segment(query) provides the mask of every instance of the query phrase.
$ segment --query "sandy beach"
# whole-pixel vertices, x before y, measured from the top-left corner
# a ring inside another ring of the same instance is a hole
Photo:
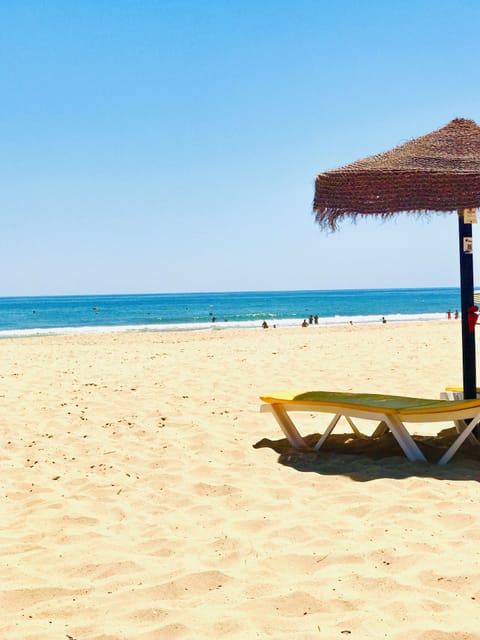
[[[435,397],[448,385],[461,384],[461,331],[454,320],[440,322],[284,329],[215,330],[177,333],[122,333],[6,339],[1,341],[1,552],[0,637],[6,640],[32,640],[283,639],[471,640],[480,638],[480,451],[466,443],[447,466],[409,462],[394,442],[379,453],[370,446],[360,450],[339,432],[326,451],[315,456],[290,450],[272,416],[259,413],[259,394],[290,388],[359,391]],[[318,432],[318,417],[305,416],[306,433]],[[419,425],[418,435],[434,435],[440,428]]]

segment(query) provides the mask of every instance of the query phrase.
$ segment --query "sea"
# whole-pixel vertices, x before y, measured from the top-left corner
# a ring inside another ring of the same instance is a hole
[[[101,295],[50,296],[42,297],[0,297],[0,338],[52,334],[152,331],[183,331],[196,330],[215,331],[236,328],[260,328],[265,321],[269,327],[299,327],[305,319],[321,326],[379,323],[383,320],[399,322],[447,320],[447,312],[460,309],[460,288],[407,288],[402,289],[385,289],[266,291]]]

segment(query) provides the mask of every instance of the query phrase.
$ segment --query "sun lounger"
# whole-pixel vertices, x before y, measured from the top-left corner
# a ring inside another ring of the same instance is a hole
[[[450,386],[445,388],[445,391],[440,393],[440,398],[448,400],[463,400],[464,396],[463,387],[455,386]],[[478,439],[475,434],[479,430],[475,428],[474,432],[469,433],[468,439],[470,443],[475,445],[479,445],[480,443]],[[455,423],[456,428],[459,433],[462,431],[463,427],[462,423]],[[480,397],[480,388],[476,388],[477,399]]]
[[[298,449],[309,449],[288,413],[299,411],[333,414],[333,418],[313,449],[318,452],[342,417],[346,418],[353,430],[358,431],[352,419],[355,418],[373,420],[380,423],[380,429],[389,428],[409,461],[427,460],[406,428],[405,423],[428,423],[453,421],[460,433],[454,442],[440,459],[439,464],[447,463],[480,421],[480,400],[441,400],[374,394],[329,392],[325,391],[311,391],[300,393],[284,393],[259,396],[263,403],[260,410],[272,412],[292,446]]]
[[[440,393],[440,398],[450,400],[464,400],[463,393],[463,387],[455,386],[450,386],[446,387],[444,392]],[[477,397],[480,397],[480,388],[475,389],[477,393]]]

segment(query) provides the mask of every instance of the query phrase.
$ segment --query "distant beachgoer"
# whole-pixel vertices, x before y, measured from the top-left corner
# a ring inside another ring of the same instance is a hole
[[[301,326],[303,327],[307,327],[309,326],[307,321],[308,320],[304,319]]]
[[[454,316],[455,319],[458,319],[459,318],[459,314],[458,310],[456,310]]]
[[[264,320],[262,324],[262,328],[267,329],[268,329],[268,323]]]
[[[320,316],[316,315],[314,317],[314,323],[317,324],[318,324],[318,321],[319,317]]]
[[[447,319],[450,320],[452,316],[451,310],[448,310],[447,315]]]
[[[313,315],[310,315],[308,320],[309,324],[313,324]]]
[[[216,322],[216,317],[214,316],[212,316],[211,321],[212,323]]]
[[[382,317],[382,323],[384,324],[388,321],[386,321],[385,317]]]

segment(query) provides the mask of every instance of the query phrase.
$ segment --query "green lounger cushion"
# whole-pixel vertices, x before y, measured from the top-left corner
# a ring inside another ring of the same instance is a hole
[[[378,394],[317,391],[309,391],[307,392],[290,392],[260,396],[261,401],[271,404],[315,404],[327,406],[335,405],[341,408],[360,408],[365,411],[406,414],[411,413],[442,413],[448,411],[480,406],[480,400],[457,400],[453,401]]]

